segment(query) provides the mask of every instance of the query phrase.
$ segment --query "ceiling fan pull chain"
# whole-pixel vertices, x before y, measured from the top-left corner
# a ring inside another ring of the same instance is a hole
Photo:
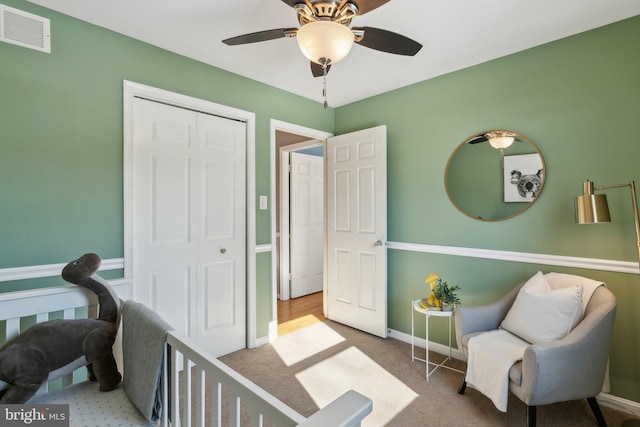
[[[327,65],[328,61],[326,59],[322,62],[323,76],[323,90],[322,92],[324,100],[324,104],[323,105],[326,110],[328,107],[327,96],[326,83],[328,71],[328,69]]]
[[[327,96],[326,85],[326,71],[325,74],[323,77],[323,91],[322,91],[324,99],[324,107],[325,109],[328,108]]]

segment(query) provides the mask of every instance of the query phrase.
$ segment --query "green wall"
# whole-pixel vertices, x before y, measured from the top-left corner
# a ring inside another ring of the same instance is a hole
[[[639,179],[640,131],[638,125],[640,114],[640,16],[631,19],[436,78],[336,109],[336,134],[382,124],[388,128],[388,240],[393,241],[637,262],[633,220],[628,189],[607,191],[613,223],[583,227],[574,223],[573,197],[581,193],[581,183],[588,178],[598,185],[620,184]],[[462,303],[471,305],[495,300],[513,286],[538,271],[560,271],[604,280],[618,298],[618,310],[611,352],[611,372],[612,394],[640,402],[640,277],[636,275],[454,256],[390,250],[388,264],[389,328],[410,333],[409,300],[427,295],[424,279],[431,271],[462,288]],[[542,152],[546,163],[546,181],[543,193],[532,207],[519,216],[503,222],[480,222],[463,215],[449,202],[444,185],[445,168],[450,155],[460,143],[476,133],[493,128],[510,129],[529,137]],[[446,325],[434,325],[429,337],[446,344]]]

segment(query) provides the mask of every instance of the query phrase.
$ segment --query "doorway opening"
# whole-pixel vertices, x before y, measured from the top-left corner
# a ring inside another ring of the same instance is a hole
[[[268,339],[273,342],[280,333],[287,333],[316,321],[324,321],[324,290],[326,286],[322,277],[312,277],[313,285],[309,285],[309,280],[303,279],[302,291],[296,276],[302,271],[314,270],[322,272],[324,268],[324,173],[321,171],[320,191],[313,191],[310,185],[318,186],[318,182],[313,183],[303,182],[305,190],[301,192],[292,188],[289,170],[292,157],[299,154],[321,158],[320,164],[324,165],[324,140],[332,134],[291,124],[272,120],[271,148],[272,162],[272,192],[274,199],[272,217],[272,240],[275,244],[272,260],[272,283],[274,283],[272,295],[273,319]],[[320,202],[318,209],[322,222],[320,229],[315,228],[315,255],[311,257],[314,266],[299,268],[309,260],[300,259],[300,253],[308,251],[307,246],[309,241],[300,242],[296,236],[313,234],[308,227],[297,227],[294,216],[302,210],[295,207],[304,201],[306,207],[309,196]],[[317,237],[321,238],[319,251],[317,244]],[[292,278],[295,282],[292,290]]]
[[[284,335],[313,324],[324,320],[323,305],[323,292],[318,292],[300,297],[287,300],[277,300],[277,306],[278,328],[278,336]]]

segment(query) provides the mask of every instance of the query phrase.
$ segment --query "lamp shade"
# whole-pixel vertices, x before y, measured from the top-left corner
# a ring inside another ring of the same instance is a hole
[[[588,224],[604,222],[610,222],[611,220],[606,195],[602,194],[590,194],[588,195],[577,196],[575,199],[576,219],[577,224]]]
[[[351,30],[344,25],[335,22],[327,21],[315,21],[303,25],[297,32],[297,39],[299,47],[304,55],[311,61],[320,65],[327,64],[334,64],[344,58],[349,53],[354,42],[354,36]]]

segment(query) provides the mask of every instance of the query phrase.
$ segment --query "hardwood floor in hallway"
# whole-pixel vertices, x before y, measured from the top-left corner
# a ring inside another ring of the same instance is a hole
[[[277,301],[278,324],[278,335],[281,336],[292,332],[296,330],[310,325],[314,323],[321,322],[325,320],[323,313],[323,292],[318,292],[310,295],[284,301],[280,300]]]

